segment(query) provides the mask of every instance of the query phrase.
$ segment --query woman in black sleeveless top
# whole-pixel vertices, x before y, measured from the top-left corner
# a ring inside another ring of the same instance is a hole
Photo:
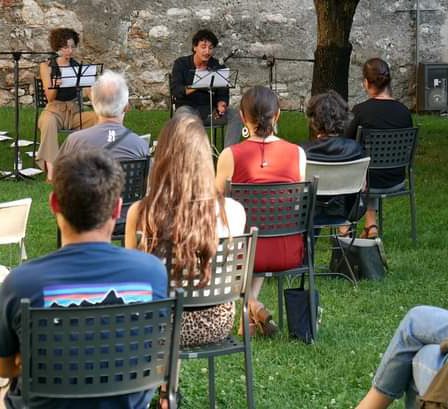
[[[73,66],[78,64],[72,57],[75,50],[79,42],[79,36],[77,32],[68,28],[57,28],[50,32],[49,40],[52,50],[56,52],[58,56],[52,57],[48,62],[40,63],[40,76],[48,103],[45,109],[40,116],[38,124],[40,131],[40,146],[37,154],[36,161],[41,168],[47,170],[47,177],[51,182],[53,168],[53,164],[58,152],[58,131],[61,129],[75,129],[80,127],[81,121],[83,129],[95,124],[96,120],[96,116],[94,112],[85,112],[79,113],[79,105],[77,99],[77,92],[76,88],[54,88],[61,84],[61,80],[56,78],[61,77],[61,72],[60,67],[69,66]]]
[[[393,98],[391,90],[391,76],[388,64],[380,58],[371,58],[363,65],[363,85],[368,95],[369,99],[353,107],[354,117],[345,135],[350,138],[356,138],[357,129],[360,125],[365,128],[382,129],[407,128],[412,127],[412,119],[410,111],[401,103]],[[394,191],[401,190],[405,177],[405,169],[401,167],[392,169],[369,171],[368,189],[372,191],[376,189]],[[376,222],[376,215],[378,207],[378,199],[367,197],[367,209],[365,217],[365,226],[361,238],[375,238],[378,234]]]

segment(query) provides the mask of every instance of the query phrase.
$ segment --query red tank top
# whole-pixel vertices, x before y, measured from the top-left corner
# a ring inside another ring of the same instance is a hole
[[[262,183],[285,182],[296,182],[302,180],[300,173],[298,146],[283,140],[264,143],[257,141],[247,140],[241,143],[230,146],[234,161],[234,171],[231,182],[240,183]],[[302,235],[274,238],[259,238],[257,242],[254,270],[256,272],[270,272],[281,271],[301,265],[304,257],[304,244]]]

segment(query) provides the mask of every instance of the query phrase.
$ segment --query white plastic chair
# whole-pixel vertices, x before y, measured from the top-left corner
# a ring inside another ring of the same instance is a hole
[[[27,222],[32,201],[31,197],[24,199],[2,203],[0,203],[0,245],[18,244],[20,252],[19,257],[20,263],[28,258],[27,257],[25,246],[25,239]]]
[[[362,190],[365,185],[368,166],[370,161],[370,156],[356,160],[347,162],[327,162],[307,161],[306,170],[306,175],[308,175],[308,179],[313,176],[319,176],[319,182],[317,192],[317,196],[333,196],[357,193]]]
[[[319,200],[319,196],[333,197],[357,194],[357,196],[354,207],[358,208],[360,194],[365,186],[367,171],[370,161],[370,156],[356,160],[347,162],[327,162],[307,161],[306,170],[306,174],[308,179],[315,176],[319,177],[319,181],[317,189],[317,200]],[[348,218],[341,216],[324,216],[322,221],[315,221],[314,228],[330,227],[333,234],[329,235],[335,240],[337,245],[341,250],[343,258],[347,265],[351,277],[344,275],[343,276],[356,285],[356,279],[343,250],[339,242],[339,238],[337,232],[337,228],[341,226],[350,226],[353,236],[353,241],[355,237],[355,227],[360,215],[356,215],[356,220],[348,220]],[[330,273],[335,275],[335,272]]]

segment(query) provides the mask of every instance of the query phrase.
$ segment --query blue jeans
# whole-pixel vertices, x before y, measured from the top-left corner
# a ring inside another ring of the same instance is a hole
[[[435,375],[441,367],[445,363],[447,356],[441,355],[439,345],[441,341],[448,337],[448,310],[429,306],[419,306],[411,309],[402,320],[384,354],[373,381],[374,387],[382,393],[392,399],[399,399],[406,391],[406,408],[415,409],[416,394],[423,395]]]

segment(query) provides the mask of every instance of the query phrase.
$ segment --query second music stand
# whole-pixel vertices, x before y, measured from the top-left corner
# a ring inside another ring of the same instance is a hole
[[[194,70],[194,76],[193,83],[187,88],[196,89],[201,89],[208,90],[209,97],[210,117],[210,126],[213,135],[213,118],[214,114],[213,103],[213,92],[217,89],[228,88],[226,89],[235,88],[238,75],[238,70],[232,70],[228,68],[222,68],[214,70]],[[215,145],[211,142],[212,148],[217,153],[219,153]]]

